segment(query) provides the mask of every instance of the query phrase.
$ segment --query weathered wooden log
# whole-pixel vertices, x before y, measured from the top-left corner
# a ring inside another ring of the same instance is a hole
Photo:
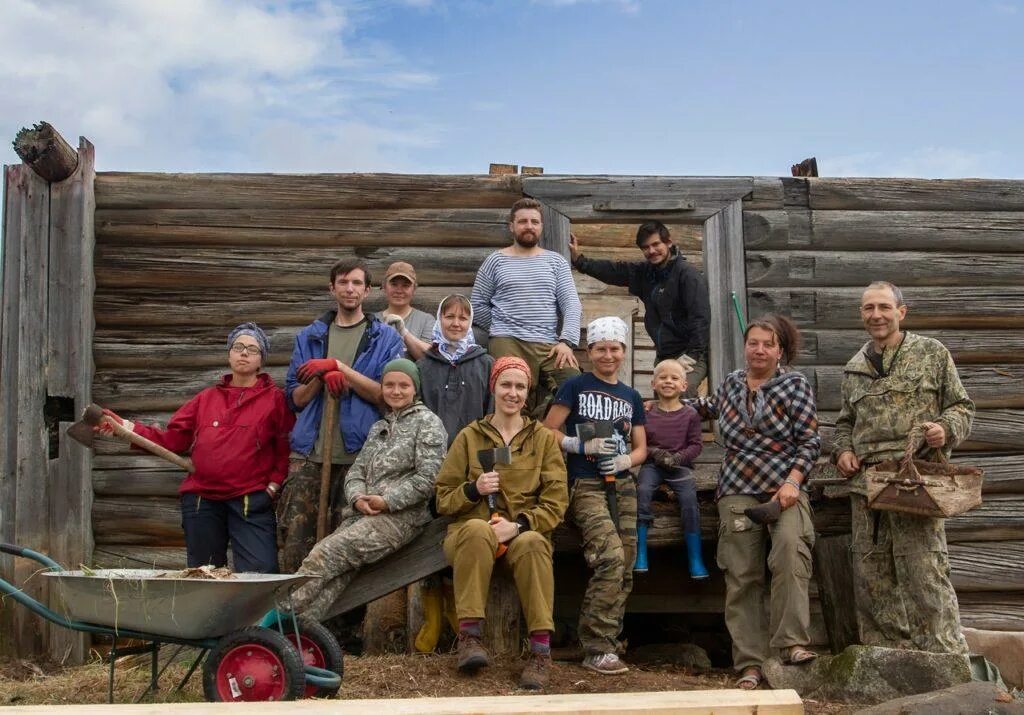
[[[180,368],[227,367],[227,338],[230,328],[219,326],[194,325],[177,327],[164,333],[134,328],[102,328],[96,331],[93,344],[93,354],[97,369],[114,368],[136,368],[151,367],[158,361],[162,368]],[[294,345],[294,338],[303,326],[294,325],[281,327],[263,326],[270,344],[270,354],[263,357],[263,366],[277,366],[288,365]]]
[[[971,443],[977,443],[977,448],[990,450],[999,449],[1009,449],[1017,451],[1024,451],[1024,410],[1016,410],[1003,409],[999,410],[981,410],[976,413],[969,439]],[[962,449],[974,445],[960,445]]]
[[[1024,494],[992,494],[986,496],[980,506],[964,514],[946,520],[947,539],[950,543],[969,541],[989,541],[996,542],[1024,539]]]
[[[996,591],[1024,591],[1024,541],[1016,540],[1007,541],[963,542],[949,544],[949,556],[951,567],[950,577],[957,592]]]
[[[817,538],[813,551],[813,570],[825,626],[831,651],[837,654],[843,651],[847,646],[859,642],[855,615],[854,588],[850,547],[851,535],[845,535]]]
[[[642,260],[642,255],[635,242],[636,232],[639,226],[640,220],[632,223],[582,223],[574,225],[572,231],[577,238],[580,249],[587,256],[593,255],[593,251],[601,248],[608,249],[620,249],[630,252],[631,260]],[[669,230],[671,240],[680,251],[686,253],[700,253],[703,243],[702,228],[700,224],[669,223],[665,224]]]
[[[866,251],[878,258],[892,250],[958,252],[967,250],[979,253],[1018,253],[1024,251],[1024,212],[996,211],[988,212],[937,211],[814,211],[790,209],[783,211],[744,211],[744,240],[748,249],[809,251],[820,250],[845,251]]]
[[[178,174],[107,172],[96,176],[97,209],[282,209],[286,210],[313,209],[502,208],[507,209],[522,195],[520,178],[516,176],[362,174],[317,174],[284,176],[269,174]]]
[[[362,626],[362,636],[363,652],[368,655],[402,654],[407,652],[408,626],[406,592],[405,588],[401,588],[367,603]]]
[[[44,121],[29,128],[22,128],[16,135],[13,146],[16,153],[35,173],[48,182],[53,183],[61,182],[71,176],[78,167],[79,159],[78,153],[60,134],[52,125]]]
[[[184,547],[184,539],[181,527],[180,505],[178,499],[154,497],[136,497],[132,498],[97,498],[94,502],[92,512],[95,544],[99,545],[106,544],[129,544],[137,546]]]
[[[490,590],[485,608],[484,641],[492,654],[499,656],[519,655],[522,643],[521,636],[522,623],[520,602],[515,584],[510,573],[497,563],[492,573]]]
[[[222,367],[202,370],[175,370],[161,373],[157,386],[146,369],[116,369],[97,371],[93,385],[94,399],[97,403],[114,410],[149,411],[164,410],[171,411],[175,410],[202,390],[216,384],[225,371]],[[265,370],[279,386],[283,386],[286,370],[284,366],[275,366]]]
[[[147,568],[177,570],[185,568],[187,564],[186,551],[183,546],[165,546],[147,547],[116,543],[99,545],[95,548],[91,565],[98,568]]]
[[[907,317],[901,326],[914,331],[929,328],[977,329],[982,327],[1001,328],[1024,328],[1024,288],[1011,286],[991,287],[959,287],[918,287],[906,292],[905,296],[910,307]],[[863,287],[842,287],[838,288],[753,288],[748,291],[750,314],[754,316],[766,313],[783,313],[793,318],[801,327],[821,329],[856,328],[862,326],[858,310]]]
[[[856,286],[863,290],[866,277],[884,273],[886,279],[900,286],[1017,286],[1024,271],[1024,254],[965,252],[886,251],[884,257],[874,252],[860,251],[816,251],[798,250],[778,251],[752,250],[748,248],[745,255],[747,282],[750,287]]]
[[[899,178],[885,179],[875,178],[818,178],[807,180],[810,209],[844,210],[933,211],[1024,211],[1024,182],[1011,180],[977,179],[934,180]]]
[[[186,284],[193,288],[212,288],[241,285],[284,288],[290,290],[328,288],[330,267],[335,261],[345,258],[365,260],[374,280],[380,281],[388,265],[397,260],[408,261],[416,267],[418,284],[433,286],[464,286],[472,284],[481,263],[494,249],[489,247],[433,247],[381,246],[374,248],[321,247],[315,248],[250,246],[241,255],[235,247],[99,245],[96,252],[95,282],[99,288],[173,288]]]
[[[963,626],[985,630],[1008,631],[1024,631],[1024,594],[1017,592],[1008,593],[968,592],[958,595],[961,622]]]

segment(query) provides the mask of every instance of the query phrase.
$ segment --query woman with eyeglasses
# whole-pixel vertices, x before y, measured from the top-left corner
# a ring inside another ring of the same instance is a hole
[[[230,542],[235,572],[277,572],[276,523],[273,503],[287,475],[289,455],[289,434],[296,419],[287,407],[283,391],[261,369],[269,351],[268,339],[258,324],[243,323],[232,330],[227,341],[229,372],[216,385],[206,388],[176,411],[165,428],[136,424],[104,409],[113,420],[175,453],[189,452],[195,469],[179,486],[188,566],[225,566]],[[107,423],[95,428],[100,434],[113,432]]]

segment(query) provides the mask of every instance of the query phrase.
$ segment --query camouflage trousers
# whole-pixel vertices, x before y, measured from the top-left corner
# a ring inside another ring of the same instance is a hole
[[[296,573],[322,576],[296,589],[291,600],[294,611],[318,620],[325,620],[329,615],[329,609],[345,589],[360,567],[376,562],[391,554],[418,536],[424,525],[424,513],[419,509],[369,516],[358,514],[346,518],[336,530],[314,546]]]
[[[277,506],[278,557],[281,573],[294,573],[315,544],[319,505],[321,464],[307,459],[291,459],[289,467],[289,474]],[[346,502],[344,494],[344,479],[350,465],[332,465],[329,501],[331,512],[328,523],[328,529],[333,530],[341,523]]]
[[[957,597],[949,579],[949,565],[943,520],[895,512],[869,510],[865,496],[851,494],[853,568],[858,632],[861,644],[944,653],[968,654],[968,647],[961,630]]]
[[[555,345],[528,342],[514,337],[499,336],[489,338],[488,351],[495,359],[505,356],[514,356],[523,359],[531,369],[531,388],[523,411],[539,420],[543,419],[557,390],[569,379],[581,374],[578,368],[567,366],[560,368],[555,367],[555,357],[547,355]]]
[[[626,601],[631,591],[637,542],[636,528],[637,508],[636,486],[632,476],[627,474],[616,479],[616,488],[619,523],[617,530],[611,519],[603,481],[591,478],[579,478],[572,484],[568,514],[581,532],[585,560],[592,573],[581,605],[578,631],[581,644],[588,654],[614,653],[621,647],[618,638],[622,629]]]

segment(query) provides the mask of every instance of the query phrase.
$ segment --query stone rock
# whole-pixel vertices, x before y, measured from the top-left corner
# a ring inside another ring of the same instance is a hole
[[[707,653],[703,648],[691,643],[658,643],[640,646],[630,649],[628,655],[630,662],[651,664],[672,665],[690,668],[699,671],[711,670],[712,664]]]
[[[971,681],[971,673],[968,661],[964,656],[856,645],[847,648],[837,656],[821,656],[814,662],[799,666],[784,665],[776,658],[769,659],[761,666],[767,681],[774,689],[794,689],[804,698],[865,704],[875,704],[901,697],[934,691]]]
[[[1024,702],[1014,699],[993,683],[972,682],[937,691],[890,700],[869,708],[856,711],[855,715],[961,715],[965,713],[992,715],[1007,715],[1024,713]]]
[[[1009,686],[1024,690],[1024,632],[993,631],[963,628],[963,632],[972,653],[983,655],[999,669],[1002,679]]]

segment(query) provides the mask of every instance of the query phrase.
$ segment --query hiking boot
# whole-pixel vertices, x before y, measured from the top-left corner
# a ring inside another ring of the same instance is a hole
[[[612,653],[586,655],[582,663],[583,667],[604,675],[614,675],[624,673],[628,671],[628,666],[620,660],[616,654]]]
[[[552,662],[550,653],[530,653],[528,661],[520,676],[519,684],[519,688],[529,690],[541,690],[547,685]]]
[[[480,636],[464,633],[459,633],[457,648],[457,667],[459,671],[466,673],[474,673],[481,668],[489,665],[489,658],[486,650],[483,646]]]

